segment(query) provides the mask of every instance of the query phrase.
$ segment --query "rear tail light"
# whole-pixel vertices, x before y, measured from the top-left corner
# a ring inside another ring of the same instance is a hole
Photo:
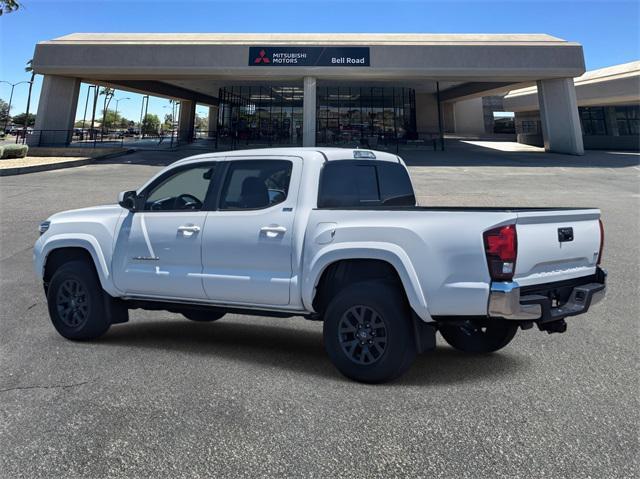
[[[604,243],[604,228],[603,223],[601,219],[599,219],[600,239],[600,244],[597,265],[600,265],[602,260]]]
[[[517,234],[515,225],[506,225],[489,230],[483,233],[485,250],[490,275],[493,280],[508,281],[512,280],[515,269],[517,254]]]

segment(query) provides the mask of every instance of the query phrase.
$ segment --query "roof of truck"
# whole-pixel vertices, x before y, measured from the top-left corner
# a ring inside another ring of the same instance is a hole
[[[288,147],[286,148],[272,148],[237,150],[206,153],[189,157],[179,160],[173,164],[190,162],[194,162],[220,158],[236,158],[241,157],[249,159],[264,156],[296,156],[301,157],[306,160],[329,161],[361,159],[373,159],[382,161],[399,162],[399,157],[394,154],[374,150],[354,148],[314,147]],[[365,155],[369,153],[374,155],[374,157],[356,157],[356,155]]]

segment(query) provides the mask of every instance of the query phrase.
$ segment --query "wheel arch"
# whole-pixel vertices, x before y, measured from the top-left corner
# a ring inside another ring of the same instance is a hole
[[[108,293],[113,296],[117,296],[118,292],[114,287],[106,258],[96,239],[88,235],[77,235],[72,238],[66,237],[51,238],[43,246],[40,255],[41,261],[41,265],[36,265],[38,273],[46,284],[50,280],[53,273],[58,267],[66,262],[76,260],[85,260],[91,263],[97,274],[102,288]]]
[[[348,275],[348,279],[364,280],[381,278],[392,274],[401,286],[409,304],[416,314],[424,321],[431,321],[427,308],[427,303],[416,272],[410,260],[404,251],[395,245],[390,244],[383,247],[380,245],[369,248],[342,246],[321,252],[311,263],[309,273],[305,275],[302,298],[305,306],[309,311],[320,312],[322,302],[326,300],[325,283],[333,277],[335,271],[345,264],[356,265]],[[368,276],[363,272],[362,268],[369,270],[374,277]],[[344,284],[340,283],[338,287]]]

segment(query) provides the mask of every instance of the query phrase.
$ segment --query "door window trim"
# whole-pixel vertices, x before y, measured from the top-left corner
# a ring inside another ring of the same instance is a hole
[[[215,211],[217,207],[217,200],[218,196],[217,192],[222,174],[226,171],[224,159],[184,164],[168,170],[145,187],[138,196],[137,204],[140,208],[138,211],[142,213],[192,213],[202,211]],[[146,204],[146,200],[151,192],[168,178],[186,170],[194,168],[202,168],[208,166],[215,166],[214,174],[210,181],[205,197],[202,208],[195,210],[184,209],[170,210],[148,210],[144,208]]]

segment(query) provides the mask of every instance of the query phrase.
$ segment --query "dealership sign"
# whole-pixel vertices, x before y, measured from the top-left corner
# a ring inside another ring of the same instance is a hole
[[[263,66],[267,67],[292,66],[353,67],[370,67],[369,47],[250,47],[248,66]]]

